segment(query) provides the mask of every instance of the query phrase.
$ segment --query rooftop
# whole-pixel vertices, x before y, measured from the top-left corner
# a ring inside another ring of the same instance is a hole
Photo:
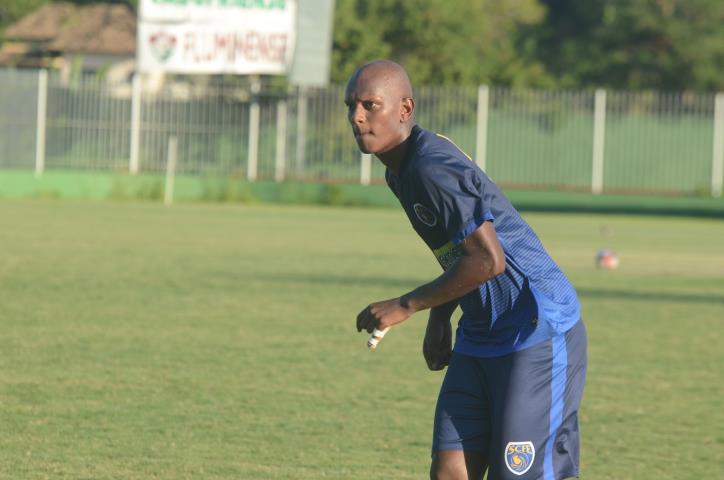
[[[93,54],[118,55],[135,55],[136,43],[136,14],[128,5],[116,3],[102,3],[79,5],[61,1],[46,4],[8,27],[3,35],[9,40],[46,43],[44,49],[48,51]]]

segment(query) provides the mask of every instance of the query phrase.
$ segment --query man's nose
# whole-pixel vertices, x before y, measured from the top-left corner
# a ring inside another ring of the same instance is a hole
[[[355,105],[350,113],[350,121],[354,124],[362,124],[365,120],[365,114],[364,109],[360,103]]]

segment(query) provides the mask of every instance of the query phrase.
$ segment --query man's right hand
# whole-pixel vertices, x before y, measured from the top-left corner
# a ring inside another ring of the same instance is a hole
[[[436,371],[444,369],[449,363],[452,352],[452,330],[449,316],[446,318],[437,318],[432,311],[429,318],[423,343],[423,355],[430,370]]]

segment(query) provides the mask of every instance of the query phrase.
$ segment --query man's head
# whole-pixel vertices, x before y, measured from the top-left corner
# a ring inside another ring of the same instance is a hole
[[[348,119],[361,152],[378,154],[386,152],[399,145],[407,139],[414,123],[413,117],[414,103],[410,81],[404,69],[396,63],[384,59],[365,64],[357,69],[348,81],[345,94],[345,103],[348,108]]]

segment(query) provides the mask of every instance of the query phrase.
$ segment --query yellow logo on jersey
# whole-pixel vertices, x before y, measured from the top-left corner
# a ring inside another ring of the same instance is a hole
[[[442,267],[445,271],[450,266],[460,257],[462,253],[458,245],[454,245],[451,241],[441,247],[433,250],[433,253]]]

